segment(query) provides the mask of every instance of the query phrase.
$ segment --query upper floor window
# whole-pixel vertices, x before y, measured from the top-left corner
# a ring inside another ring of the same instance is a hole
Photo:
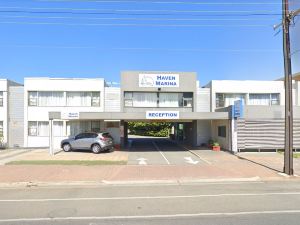
[[[249,105],[280,105],[280,94],[278,93],[275,93],[271,94],[249,94]]]
[[[217,93],[216,96],[216,106],[217,108],[222,107],[227,107],[231,105],[234,105],[234,102],[238,100],[244,100],[245,102],[245,94],[241,94],[225,93]]]
[[[65,104],[64,96],[64,92],[48,91],[43,91],[39,92],[35,91],[29,91],[28,96],[28,105],[31,106],[64,106]]]
[[[31,106],[53,106],[57,107],[62,106],[100,106],[100,92],[65,92],[67,93],[60,91],[29,91],[28,94],[28,105]]]
[[[100,92],[67,92],[67,106],[100,106]]]
[[[31,91],[29,92],[28,93],[28,105],[31,106],[38,106],[38,95],[36,91],[35,92]]]
[[[127,107],[163,107],[167,108],[178,107],[193,107],[193,93],[176,93],[154,92],[152,93],[148,92],[125,92],[124,99],[124,106]]]
[[[157,107],[157,93],[138,92],[125,92],[124,101],[125,108],[126,107]]]
[[[0,95],[0,107],[3,106],[3,92],[1,90]]]
[[[38,106],[63,106],[65,105],[64,96],[64,92],[45,91],[47,92],[42,91],[44,92],[38,92]]]

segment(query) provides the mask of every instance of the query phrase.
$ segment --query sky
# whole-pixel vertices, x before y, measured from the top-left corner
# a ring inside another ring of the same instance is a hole
[[[120,71],[136,70],[165,71],[187,71],[196,72],[202,86],[214,79],[265,80],[272,80],[280,78],[283,74],[282,34],[280,30],[274,31],[272,26],[281,22],[281,0],[138,0],[4,0],[0,0],[0,77],[23,83],[24,77],[85,77],[89,78],[100,77],[108,81],[120,82]]]

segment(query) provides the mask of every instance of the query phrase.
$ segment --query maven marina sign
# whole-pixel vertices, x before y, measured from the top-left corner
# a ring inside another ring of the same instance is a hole
[[[157,120],[164,119],[179,119],[179,112],[177,111],[147,111],[146,114],[146,119],[159,119]]]
[[[139,87],[179,87],[179,74],[139,74]]]

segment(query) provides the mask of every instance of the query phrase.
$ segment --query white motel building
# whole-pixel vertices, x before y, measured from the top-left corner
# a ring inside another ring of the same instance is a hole
[[[284,149],[284,80],[268,81],[239,80],[214,80],[203,86],[197,80],[197,74],[192,72],[125,71],[121,73],[121,82],[120,87],[110,87],[103,78],[94,79],[84,78],[24,78],[24,84],[20,84],[4,79],[0,79],[0,137],[7,147],[14,148],[36,148],[49,147],[51,136],[54,148],[59,148],[61,140],[81,132],[92,131],[96,132],[107,131],[111,133],[117,144],[126,145],[128,137],[127,121],[143,121],[148,122],[165,121],[174,123],[174,136],[179,141],[183,141],[193,146],[203,146],[211,139],[218,141],[223,149],[234,152],[253,150],[269,150]],[[300,149],[300,74],[294,76],[293,87],[294,113],[294,149]]]

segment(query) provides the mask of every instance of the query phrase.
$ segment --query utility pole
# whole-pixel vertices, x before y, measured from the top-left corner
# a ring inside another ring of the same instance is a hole
[[[289,11],[289,0],[283,0],[282,12],[283,10],[283,20],[282,24],[283,28],[283,47],[284,55],[285,87],[285,142],[284,165],[284,173],[289,175],[293,175],[293,117],[293,108],[292,85],[292,72],[291,61],[290,38],[290,33],[291,15]]]

